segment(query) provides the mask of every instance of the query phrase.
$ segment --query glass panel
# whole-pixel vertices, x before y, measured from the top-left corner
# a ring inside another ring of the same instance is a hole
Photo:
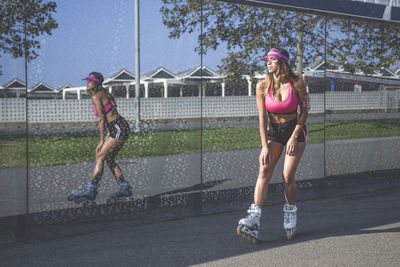
[[[182,30],[177,36],[170,25],[176,21],[172,9],[173,5],[159,1],[142,1],[143,25],[141,32],[142,48],[141,66],[143,71],[142,82],[146,91],[145,96],[142,100],[142,114],[144,122],[144,134],[147,138],[147,150],[153,151],[151,155],[143,159],[142,171],[148,177],[147,186],[143,188],[148,195],[153,197],[151,204],[160,207],[169,207],[184,205],[189,209],[198,208],[201,201],[198,193],[201,183],[201,153],[201,141],[200,128],[201,110],[199,93],[201,85],[201,77],[198,73],[201,69],[200,55],[196,49],[198,36],[200,32],[200,25],[196,25],[189,31]],[[199,4],[195,10],[200,11]]]
[[[161,0],[156,2],[140,1],[140,29],[141,51],[140,86],[140,127],[135,126],[137,110],[135,106],[135,83],[139,81],[135,75],[134,18],[134,1],[114,1],[98,5],[83,2],[78,10],[73,2],[59,2],[55,18],[60,25],[52,36],[42,37],[39,57],[30,63],[28,76],[32,90],[29,95],[29,148],[30,210],[36,222],[61,221],[87,216],[122,213],[150,208],[166,207],[189,203],[193,199],[188,196],[195,191],[200,181],[200,99],[198,94],[200,81],[192,71],[200,65],[200,56],[194,51],[197,37],[185,34],[178,41],[168,37],[168,28],[163,24],[160,9],[163,5]],[[96,111],[108,109],[108,104],[118,107],[105,115],[107,121],[105,133],[110,133],[112,140],[107,136],[101,149],[105,155],[98,154],[96,161],[96,148],[99,144],[100,137],[98,120],[92,110],[92,97],[87,91],[86,81],[81,80],[93,71],[101,72],[104,77],[103,87],[97,95],[102,101]],[[124,186],[117,183],[115,177],[121,179],[120,170],[132,189],[132,197],[122,204],[107,201],[111,194]],[[76,195],[85,194],[91,201],[94,185],[87,185],[94,178],[99,180],[103,158],[104,160],[102,177],[97,186],[96,206],[86,206],[79,202],[81,198]],[[119,143],[127,126],[121,118],[117,119],[117,113],[129,123],[130,134],[116,157],[111,151],[117,152]],[[89,194],[79,190],[89,188]],[[111,99],[110,91],[116,103]]]
[[[0,50],[1,63],[0,68],[0,149],[1,156],[0,161],[0,243],[12,242],[15,238],[19,239],[24,237],[26,233],[25,215],[27,214],[27,171],[26,164],[27,160],[26,115],[26,80],[24,59],[12,57],[7,51]],[[10,35],[4,36],[1,36],[8,39]]]
[[[396,169],[400,160],[398,151],[399,147],[400,119],[398,110],[399,104],[399,91],[400,81],[396,73],[399,68],[398,41],[399,27],[392,26],[376,23],[359,22],[348,19],[330,19],[327,26],[329,32],[327,60],[330,65],[326,74],[330,81],[330,85],[326,93],[326,176]]]
[[[97,146],[100,138],[97,119],[92,110],[92,100],[86,89],[86,81],[81,80],[91,72],[99,72],[104,76],[103,89],[99,89],[98,95],[102,95],[102,104],[106,109],[107,103],[117,104],[117,111],[110,112],[107,117],[115,120],[117,112],[123,117],[131,124],[134,117],[134,98],[125,99],[134,83],[133,69],[134,61],[133,30],[133,4],[127,1],[109,2],[97,5],[87,2],[80,3],[78,9],[75,2],[58,1],[57,12],[54,17],[59,26],[51,36],[43,36],[39,39],[41,48],[38,57],[29,63],[28,72],[30,90],[28,105],[29,139],[29,191],[30,205],[29,210],[36,222],[61,222],[76,217],[106,213],[101,205],[105,203],[109,194],[117,190],[118,186],[108,164],[104,161],[104,172],[97,189],[96,202],[98,206],[92,206],[84,213],[75,208],[83,206],[67,199],[72,190],[86,188],[94,171]],[[115,157],[126,180],[133,185],[133,172],[130,166],[132,154],[136,153],[132,146],[133,134]],[[126,126],[122,122],[119,136],[124,136]],[[116,148],[117,144],[106,143],[102,148],[110,150],[110,145]],[[111,92],[115,99],[115,103],[107,92]],[[115,164],[112,159],[108,159],[109,164]],[[112,169],[118,173],[118,167]],[[102,172],[97,170],[97,174]]]

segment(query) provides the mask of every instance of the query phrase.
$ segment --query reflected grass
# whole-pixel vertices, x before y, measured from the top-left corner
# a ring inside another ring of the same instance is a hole
[[[129,158],[175,154],[200,152],[201,142],[203,146],[203,151],[224,151],[256,148],[260,148],[260,138],[258,126],[245,126],[243,127],[209,128],[197,129],[179,129],[171,131],[159,131],[140,133],[132,133],[124,146],[119,153],[118,158]],[[40,136],[29,137],[28,141],[29,149],[29,166],[43,166],[60,165],[81,162],[93,161],[95,156],[95,149],[99,140],[98,133],[89,135],[74,135]],[[385,119],[381,120],[328,121],[324,123],[317,123],[309,124],[309,143],[320,143],[324,141],[324,132],[326,140],[347,139],[392,136],[400,136],[400,119]],[[4,156],[0,158],[0,168],[21,166],[25,165],[26,157],[25,144],[25,137],[0,137],[0,153]]]
[[[332,121],[327,121],[325,124],[325,132],[327,140],[343,139],[366,138],[375,137],[400,136],[400,119],[381,119],[379,120],[354,120]]]
[[[17,166],[22,167],[26,166],[26,137],[18,137],[0,136],[0,168],[13,167]]]

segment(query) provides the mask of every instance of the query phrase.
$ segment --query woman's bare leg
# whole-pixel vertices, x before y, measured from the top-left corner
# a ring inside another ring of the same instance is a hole
[[[118,153],[122,147],[123,145],[123,143],[122,142],[119,146],[115,147],[113,151],[108,154],[105,159],[108,166],[111,171],[115,177],[117,181],[124,180],[124,178],[121,170],[118,164],[116,163],[115,158]]]
[[[261,159],[259,159],[259,172],[255,188],[254,197],[254,203],[259,206],[262,206],[267,196],[270,179],[271,179],[273,172],[276,163],[279,159],[283,149],[283,145],[277,142],[268,141],[269,147],[269,152],[271,156],[271,160],[265,165],[262,164]]]
[[[107,136],[102,147],[100,152],[96,154],[95,165],[92,177],[92,181],[97,184],[100,180],[102,176],[104,167],[104,161],[108,154],[121,144],[121,141]]]
[[[306,146],[306,144],[300,141],[297,145],[297,152],[295,156],[290,156],[285,153],[282,176],[283,176],[283,179],[285,191],[284,190],[285,198],[287,204],[292,205],[296,203],[296,191],[295,174],[296,170],[301,158]]]

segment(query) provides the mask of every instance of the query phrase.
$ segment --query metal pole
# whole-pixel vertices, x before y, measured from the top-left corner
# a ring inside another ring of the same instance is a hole
[[[135,121],[135,132],[140,132],[140,38],[139,40],[140,35],[139,28],[140,30],[139,23],[139,0],[135,0],[134,10],[135,24],[134,36],[135,42],[135,108],[136,112]]]
[[[25,78],[25,104],[26,102],[25,109],[25,128],[26,126],[25,132],[26,144],[25,142],[26,150],[26,188],[25,186],[26,194],[26,199],[25,206],[26,204],[25,214],[22,219],[22,225],[20,225],[21,221],[17,226],[16,230],[16,234],[17,238],[21,238],[26,240],[30,238],[29,212],[29,141],[29,133],[28,108],[28,73],[27,75],[28,68],[29,54],[27,42],[27,20],[25,15],[24,28],[24,56]],[[26,5],[24,5],[24,14],[27,14]],[[21,232],[22,229],[22,234]]]
[[[388,98],[387,89],[385,85],[384,88],[384,94],[385,108],[385,113],[387,113],[388,109]]]
[[[326,176],[327,163],[326,160],[326,129],[327,131],[326,124],[326,97],[327,91],[324,87],[324,109],[323,113],[324,117],[323,123],[324,127],[323,134],[323,145],[324,153],[323,159],[324,179]],[[326,86],[327,84],[326,70],[327,66],[327,25],[328,21],[326,15],[324,18],[324,66],[325,64],[324,73],[324,82]]]

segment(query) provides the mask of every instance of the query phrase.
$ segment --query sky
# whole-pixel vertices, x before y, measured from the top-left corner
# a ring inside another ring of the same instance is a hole
[[[51,36],[45,35],[40,38],[41,46],[39,57],[28,64],[28,87],[32,87],[41,81],[57,89],[66,83],[74,86],[84,86],[85,82],[80,80],[92,71],[99,71],[106,77],[124,68],[134,73],[135,69],[134,44],[134,0],[56,0],[57,8],[54,17],[59,24],[58,28],[53,31]],[[144,73],[161,66],[173,72],[178,72],[201,64],[200,56],[193,50],[197,44],[197,34],[186,34],[177,40],[168,38],[168,29],[163,24],[160,9],[163,4],[161,0],[140,0],[140,73]],[[3,74],[0,78],[0,85],[4,85],[16,77],[25,80],[24,63],[22,59],[13,59],[8,55],[2,55],[0,59]],[[203,58],[203,63],[216,71],[220,60],[226,52],[223,47],[215,52],[211,52]]]
[[[73,86],[84,86],[85,82],[81,80],[91,71],[100,71],[106,78],[123,68],[135,73],[134,40],[134,0],[56,0],[57,8],[54,17],[60,26],[49,35],[44,35],[40,38],[41,48],[38,52],[40,56],[28,64],[28,87],[32,88],[41,81],[56,89],[67,83]],[[197,38],[198,32],[191,34],[185,34],[178,40],[168,38],[168,29],[162,22],[162,16],[160,10],[163,4],[161,0],[140,0],[140,73],[142,74],[162,66],[175,73],[197,66],[201,64],[201,57],[193,50],[197,45]],[[3,75],[0,76],[0,85],[4,85],[16,77],[25,80],[24,65],[23,59],[13,59],[8,55],[1,55],[0,59]],[[216,71],[221,59],[227,55],[226,46],[222,45],[215,51],[210,51],[203,58],[203,63]]]

